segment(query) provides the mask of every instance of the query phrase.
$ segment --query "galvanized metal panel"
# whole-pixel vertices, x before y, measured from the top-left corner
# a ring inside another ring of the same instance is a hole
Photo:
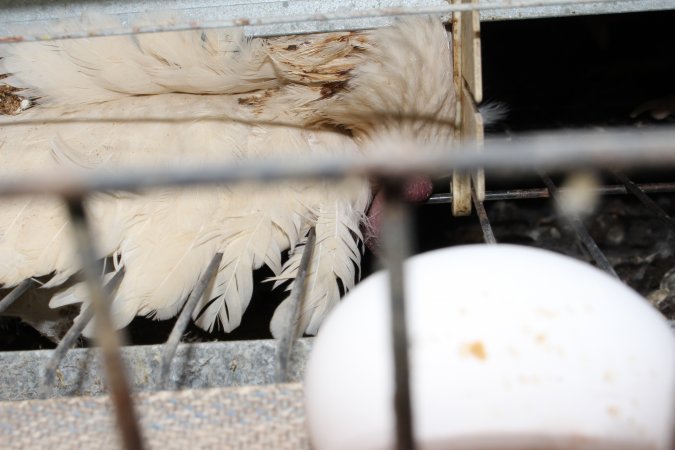
[[[224,26],[245,26],[249,34],[259,36],[371,28],[391,24],[392,16],[427,13],[449,18],[452,10],[459,7],[444,0],[367,0],[357,1],[327,0],[260,0],[249,2],[241,0],[219,0],[215,1],[199,0],[142,0],[134,1],[112,0],[88,0],[76,2],[41,0],[0,0],[0,39],[12,36],[43,36],[46,30],[53,29],[54,22],[66,18],[76,18],[87,12],[103,13],[117,16],[123,25],[114,30],[104,30],[108,33],[124,33],[133,32],[133,24],[143,17],[155,16],[159,29],[182,29],[201,26],[215,27]],[[660,10],[675,9],[675,0],[544,0],[481,0],[476,6],[481,12],[481,20],[496,20]],[[175,13],[176,20],[163,22],[158,17],[162,16],[166,19],[166,11]],[[86,33],[102,31],[90,27]]]

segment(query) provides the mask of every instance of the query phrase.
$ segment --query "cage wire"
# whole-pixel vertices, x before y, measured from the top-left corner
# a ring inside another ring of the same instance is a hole
[[[152,437],[157,429],[174,429],[168,448],[178,448],[186,442],[177,420],[162,417],[163,404],[172,411],[197,409],[192,402],[199,395],[205,410],[224,421],[218,429],[245,448],[270,448],[263,435],[251,439],[238,424],[213,411],[215,403],[242,406],[254,392],[260,402],[250,405],[253,417],[290,438],[287,449],[307,447],[302,431],[299,385],[282,383],[300,380],[304,356],[310,351],[311,341],[299,339],[293,326],[279,343],[203,343],[200,355],[179,344],[194,308],[213,276],[223,254],[216,254],[194,290],[190,295],[164,347],[138,349],[121,348],[121,341],[111,322],[108,297],[119,277],[112,278],[105,287],[100,279],[101,262],[95,258],[91,229],[83,204],[90,193],[108,190],[133,190],[167,186],[204,185],[249,182],[269,183],[295,179],[339,179],[356,176],[378,179],[388,194],[384,212],[383,255],[390,273],[393,349],[395,363],[397,436],[398,449],[415,447],[409,396],[406,328],[402,282],[403,262],[411,253],[409,245],[414,239],[410,226],[410,212],[401,195],[401,185],[409,175],[443,176],[455,170],[468,171],[484,168],[489,175],[511,179],[523,174],[537,174],[545,187],[486,191],[484,201],[472,191],[472,199],[485,243],[497,242],[483,202],[512,199],[550,198],[559,203],[566,190],[557,186],[548,173],[582,169],[603,170],[611,166],[617,184],[592,187],[596,195],[630,194],[671,228],[674,220],[647,194],[675,192],[675,183],[634,183],[622,169],[675,167],[675,126],[648,130],[630,128],[599,131],[550,132],[485,139],[483,151],[476,152],[474,143],[464,141],[445,152],[424,148],[404,160],[381,157],[350,157],[309,159],[291,162],[287,159],[245,162],[235,167],[225,164],[118,172],[32,173],[25,176],[6,176],[0,179],[0,196],[48,194],[60,196],[67,205],[92,303],[53,352],[42,352],[32,373],[41,382],[16,380],[24,387],[13,399],[51,397],[62,365],[99,367],[92,348],[70,350],[89,321],[94,320],[106,380],[97,383],[106,385],[115,413],[121,444],[128,449],[144,448],[143,434]],[[523,17],[675,8],[672,2],[575,0],[502,2],[495,0],[467,4],[427,1],[386,3],[386,7],[349,10],[336,8],[334,2],[286,1],[295,15],[278,15],[278,1],[266,4],[268,15],[227,17],[222,14],[211,15],[216,7],[187,8],[186,20],[137,28],[129,26],[103,30],[85,29],[78,33],[46,34],[31,32],[31,27],[63,19],[64,12],[56,9],[43,18],[34,4],[25,9],[13,9],[15,2],[0,2],[7,13],[0,21],[1,43],[242,26],[253,36],[366,28],[386,24],[394,17],[415,14],[430,14],[445,17],[456,11],[481,10],[485,19],[501,19],[516,14]],[[127,371],[124,361],[133,358],[151,362],[144,368],[148,390],[176,389],[182,370],[193,370],[226,352],[257,369],[266,366],[257,383],[269,385],[228,391],[176,391],[131,396],[138,370]],[[47,421],[71,407],[91,412],[90,425],[71,425],[80,433],[97,427],[111,431],[98,409],[109,400],[75,397],[58,404],[44,403],[36,413],[20,401],[0,409],[27,420],[37,414]],[[565,217],[580,242],[598,267],[618,278],[618,274],[589,233],[582,220],[572,214]],[[0,314],[37,282],[27,278],[0,301]],[[33,352],[0,353],[2,367],[10,367]],[[13,440],[12,446],[30,445],[20,426],[4,436]],[[268,418],[279,398],[289,403],[282,420]],[[428,204],[452,203],[453,193],[432,194]],[[120,2],[116,11],[105,11],[125,17],[127,25],[137,13],[126,11]],[[304,283],[298,282],[292,293],[296,305],[302,299]],[[90,121],[86,116],[53,121],[57,122]],[[301,261],[301,273],[306,270],[310,255]],[[20,119],[2,126],[31,123]],[[150,117],[143,120],[191,120]],[[288,321],[295,324],[297,306]],[[65,437],[53,435],[54,443]],[[271,366],[266,362],[273,356],[275,363]],[[123,117],[105,120],[125,121]],[[231,5],[236,14],[239,4]]]

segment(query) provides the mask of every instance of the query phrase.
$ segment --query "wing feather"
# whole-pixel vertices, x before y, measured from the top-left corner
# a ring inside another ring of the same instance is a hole
[[[340,298],[339,281],[347,292],[354,286],[356,279],[356,269],[360,267],[361,255],[357,242],[362,239],[360,228],[370,196],[370,190],[367,183],[361,183],[355,193],[352,185],[351,200],[349,190],[336,188],[332,195],[326,196],[329,201],[320,204],[316,209],[316,219],[314,223],[316,230],[316,239],[308,270],[305,298],[300,313],[300,329],[309,334],[316,334],[320,325],[327,314],[338,302]],[[305,245],[305,237],[289,258],[279,276],[271,279],[276,281],[275,287],[287,280],[293,280],[286,288],[287,292],[293,288]],[[282,323],[289,302],[287,298],[276,310],[270,326],[273,335],[278,338],[289,325]]]

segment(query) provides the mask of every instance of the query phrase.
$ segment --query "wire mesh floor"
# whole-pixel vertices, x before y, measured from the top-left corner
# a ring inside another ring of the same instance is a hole
[[[168,391],[137,394],[136,404],[145,439],[150,448],[175,449],[199,448],[204,449],[309,449],[304,420],[303,395],[300,383],[257,387],[222,388],[203,390]],[[0,403],[0,446],[5,449],[45,448],[56,449],[84,448],[115,449],[120,447],[109,397],[79,397],[58,399]]]

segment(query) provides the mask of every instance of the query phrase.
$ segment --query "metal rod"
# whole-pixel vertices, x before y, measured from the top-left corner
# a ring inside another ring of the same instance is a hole
[[[145,189],[172,185],[233,183],[246,181],[270,182],[288,179],[324,179],[351,176],[367,176],[385,178],[409,176],[424,174],[441,176],[453,170],[491,169],[514,172],[531,172],[536,169],[564,170],[581,167],[587,168],[612,166],[619,167],[662,167],[666,164],[675,164],[675,126],[643,133],[633,129],[603,133],[582,131],[574,134],[548,133],[509,139],[486,139],[483,152],[462,151],[467,144],[458,144],[455,150],[444,147],[423,149],[407,154],[405,158],[391,158],[389,152],[376,152],[370,156],[360,155],[335,155],[322,158],[295,160],[279,157],[262,160],[241,161],[236,164],[223,162],[197,166],[177,165],[170,168],[120,168],[113,170],[105,168],[82,171],[62,170],[28,174],[5,174],[0,181],[0,195],[37,194],[53,194],[65,196],[77,196],[93,191]]]
[[[4,312],[16,301],[30,288],[37,284],[32,278],[29,278],[24,280],[15,287],[0,301],[0,315]]]
[[[82,272],[90,293],[90,305],[95,323],[96,338],[101,349],[107,381],[123,445],[128,450],[139,450],[143,448],[143,444],[138,421],[134,407],[123,361],[120,353],[121,339],[114,327],[110,312],[110,305],[101,282],[102,264],[98,258],[94,248],[93,239],[84,207],[82,197],[65,197],[66,202],[71,220],[73,232],[82,264]]]
[[[68,330],[62,339],[52,353],[45,367],[42,386],[41,398],[48,398],[49,394],[49,390],[53,387],[56,373],[60,363],[66,355],[69,349],[76,343],[84,329],[93,317],[93,312],[91,308],[87,307],[83,307],[79,317]]]
[[[93,317],[93,310],[89,307],[83,306],[78,319],[73,324],[66,333],[52,353],[45,367],[42,386],[42,398],[46,398],[54,383],[56,371],[68,351],[77,341],[81,335],[84,329]],[[107,297],[117,288],[125,270],[121,269],[113,275],[104,288]]]
[[[550,198],[548,188],[531,188],[529,189],[515,189],[492,191],[487,191],[485,197],[485,201],[515,200],[528,199]],[[636,184],[636,186],[646,193],[671,193],[675,192],[675,183],[663,182],[665,183],[650,183]],[[599,195],[625,195],[629,193],[624,185],[609,185],[599,187],[594,189],[593,193]],[[426,204],[448,204],[452,202],[452,193],[440,193],[432,195],[427,201]],[[563,193],[568,189],[559,187],[558,192]]]
[[[132,114],[124,116],[113,116],[97,117],[72,115],[68,117],[56,116],[51,117],[43,115],[38,118],[25,118],[21,116],[0,117],[0,126],[5,127],[12,127],[30,125],[59,124],[98,124],[121,123],[150,123],[173,124],[191,123],[197,121],[223,123],[239,123],[249,125],[261,125],[300,129],[308,129],[307,125],[300,124],[289,121],[253,118],[243,118],[235,115],[217,114],[202,114],[198,113],[185,115],[181,115],[178,111],[176,116],[163,116],[142,115],[136,116]],[[440,123],[445,122],[428,117],[429,121]]]
[[[347,20],[418,15],[448,15],[453,12],[543,7],[570,5],[586,5],[629,2],[632,0],[520,0],[501,3],[487,2],[442,4],[438,6],[423,6],[359,9],[343,8],[334,12],[325,11],[318,13],[300,14],[289,16],[247,17],[226,18],[200,21],[190,17],[178,20],[174,17],[168,23],[148,25],[119,25],[103,29],[97,26],[86,26],[83,22],[81,31],[46,32],[43,26],[38,33],[24,33],[0,36],[0,43],[7,43],[86,38],[106,36],[133,35],[143,33],[219,28],[245,27],[248,29],[274,25]],[[4,25],[9,29],[13,26],[20,32],[21,23],[11,22]]]
[[[161,359],[161,366],[159,384],[160,388],[167,388],[167,384],[170,371],[171,363],[175,355],[177,348],[191,318],[192,314],[198,303],[205,293],[208,287],[214,279],[223,256],[221,252],[215,254],[195,287],[190,294],[178,317],[169,337],[163,348]]]
[[[673,226],[674,223],[672,218],[652,199],[651,199],[641,187],[628,178],[625,174],[613,170],[612,173],[626,188],[632,194],[645,206],[652,211],[655,215],[669,226]]]
[[[495,237],[491,226],[483,203],[477,197],[474,189],[472,187],[471,195],[472,193],[472,198],[479,220],[484,238],[485,244],[496,244],[497,242]]]
[[[316,240],[316,231],[314,226],[309,231],[303,250],[303,252],[293,287],[290,294],[289,301],[291,304],[289,317],[287,319],[287,328],[279,339],[277,351],[277,377],[279,383],[284,383],[289,381],[288,377],[289,361],[293,346],[300,333],[299,326],[299,317],[306,290],[306,279],[310,262],[313,254]]]
[[[389,279],[391,323],[395,384],[394,405],[396,421],[396,450],[411,450],[415,448],[409,375],[408,336],[405,313],[404,282],[404,262],[410,254],[410,245],[412,233],[412,227],[409,208],[403,200],[402,181],[385,180],[384,185],[386,202],[383,209],[382,231],[383,251],[388,269]]]
[[[599,267],[614,277],[620,278],[607,258],[597,245],[580,219],[575,215],[567,215],[564,216],[583,245]],[[552,198],[558,203],[560,203],[557,188],[549,176],[542,172],[540,176],[547,187]]]

